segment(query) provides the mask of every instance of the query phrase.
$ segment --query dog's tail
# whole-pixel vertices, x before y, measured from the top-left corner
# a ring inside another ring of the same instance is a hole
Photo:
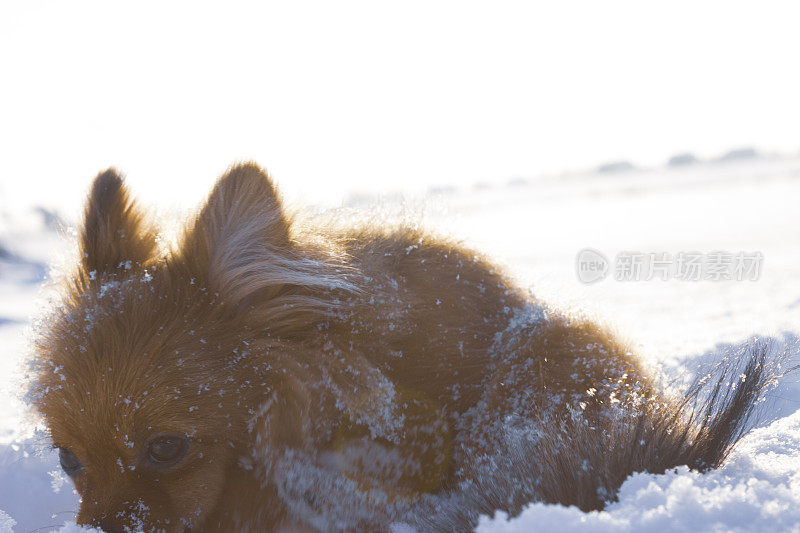
[[[716,371],[696,379],[692,384],[683,398],[674,405],[646,404],[638,415],[638,420],[630,438],[632,447],[643,440],[649,444],[641,462],[632,456],[630,462],[639,469],[658,474],[679,465],[685,465],[696,470],[703,471],[718,467],[748,430],[755,408],[765,389],[775,381],[776,373],[768,364],[769,344],[761,344],[749,348],[749,354],[743,361],[735,359],[723,361]]]
[[[659,474],[684,464],[694,470],[703,471],[719,467],[734,447],[752,426],[751,421],[764,391],[779,378],[779,362],[769,359],[770,343],[762,342],[751,345],[742,356],[731,357],[719,364],[715,370],[695,379],[680,399],[668,399],[657,395],[641,399],[635,408],[623,411],[623,416],[607,424],[602,430],[577,423],[567,423],[567,437],[562,430],[556,433],[556,443],[539,442],[539,456],[554,457],[543,471],[545,475],[542,497],[545,502],[574,504],[584,511],[602,509],[607,502],[616,500],[617,490],[628,476],[636,472]],[[546,449],[565,445],[569,453],[542,454],[542,444]]]
[[[471,481],[460,490],[439,498],[434,510],[416,518],[423,530],[439,531],[468,530],[475,526],[480,514],[492,515],[498,509],[514,517],[529,503],[535,501],[576,506],[584,511],[598,510],[617,498],[617,491],[627,477],[636,472],[659,474],[682,465],[701,472],[718,467],[749,429],[758,404],[766,389],[780,377],[780,360],[770,360],[770,342],[752,343],[745,351],[725,360],[714,370],[696,379],[679,399],[670,399],[656,393],[646,395],[631,405],[624,405],[601,424],[589,424],[580,416],[539,420],[535,438],[511,434],[489,469],[474,472]]]

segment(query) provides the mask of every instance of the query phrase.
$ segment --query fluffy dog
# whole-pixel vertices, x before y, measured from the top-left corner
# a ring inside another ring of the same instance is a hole
[[[478,515],[500,509],[513,513],[532,500],[576,505],[585,510],[602,508],[631,471],[659,472],[683,463],[699,470],[717,466],[739,437],[766,378],[763,354],[752,354],[741,379],[729,386],[721,377],[704,407],[663,395],[629,348],[593,322],[561,313],[514,286],[497,267],[475,253],[449,241],[403,227],[310,228],[288,216],[269,177],[253,163],[236,166],[220,179],[197,216],[188,222],[179,246],[162,251],[150,221],[133,201],[115,170],[103,171],[93,182],[80,235],[80,259],[36,342],[34,404],[48,426],[63,467],[82,497],[77,522],[113,531],[167,531],[385,530],[401,522],[423,530],[465,530],[475,525]]]

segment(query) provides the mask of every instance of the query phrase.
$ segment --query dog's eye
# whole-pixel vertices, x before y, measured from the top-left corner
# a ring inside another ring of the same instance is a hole
[[[148,446],[147,453],[147,458],[151,465],[160,468],[168,467],[178,462],[184,455],[188,448],[188,443],[186,439],[176,436],[160,436],[152,440]]]
[[[59,448],[59,458],[60,464],[65,473],[71,476],[77,475],[82,469],[82,464],[72,452],[65,448]]]

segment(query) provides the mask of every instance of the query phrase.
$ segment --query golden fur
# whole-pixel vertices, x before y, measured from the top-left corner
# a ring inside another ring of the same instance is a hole
[[[220,179],[199,214],[188,223],[180,246],[168,253],[157,252],[156,233],[113,169],[100,174],[93,183],[80,236],[80,262],[37,344],[35,405],[49,427],[54,445],[75,455],[81,468],[72,476],[82,500],[77,522],[114,531],[139,528],[150,531],[386,530],[391,522],[403,521],[423,529],[457,530],[473,526],[478,514],[503,509],[512,512],[534,499],[598,509],[611,498],[626,475],[635,470],[661,471],[680,463],[703,469],[718,464],[737,437],[761,382],[759,365],[748,367],[753,394],[723,404],[733,410],[720,416],[714,408],[693,421],[686,405],[662,398],[629,348],[592,322],[557,312],[514,286],[496,267],[472,251],[413,229],[369,227],[300,231],[285,212],[270,179],[254,164],[236,166]],[[189,447],[181,461],[167,469],[149,468],[143,458],[154,435],[184,436]]]

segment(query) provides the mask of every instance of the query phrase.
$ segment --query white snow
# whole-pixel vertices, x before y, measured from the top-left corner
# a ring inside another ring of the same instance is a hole
[[[455,235],[500,261],[552,305],[580,309],[614,326],[645,357],[671,377],[695,374],[725,356],[739,352],[754,336],[773,339],[771,352],[784,354],[787,365],[800,363],[800,169],[800,159],[778,158],[723,164],[701,164],[680,168],[599,175],[591,174],[539,179],[522,185],[432,195],[410,210],[421,213],[425,225]],[[797,373],[785,376],[760,406],[758,427],[748,435],[719,470],[702,475],[681,468],[663,475],[637,474],[625,481],[618,500],[601,512],[587,513],[557,505],[530,504],[519,517],[482,517],[478,531],[649,531],[800,531],[800,384]],[[33,205],[28,212],[0,201],[0,247],[14,255],[0,254],[0,422],[0,531],[79,531],[74,522],[78,499],[69,480],[60,473],[57,457],[43,433],[37,433],[21,399],[28,330],[47,265],[67,250],[67,244],[38,218]],[[612,258],[620,251],[665,252],[760,251],[765,259],[759,281],[686,282],[677,280],[624,282],[607,279],[591,285],[580,284],[575,273],[575,255],[588,246]]]
[[[585,531],[604,532],[649,531],[725,531],[797,531],[800,527],[800,465],[797,458],[800,453],[800,411],[763,428],[756,429],[742,442],[722,468],[706,474],[700,474],[681,467],[664,475],[634,474],[621,487],[619,501],[598,512],[584,513],[574,507],[536,503],[527,507],[519,517],[510,520],[501,512],[493,518],[483,517],[477,531],[508,533],[536,531]]]

